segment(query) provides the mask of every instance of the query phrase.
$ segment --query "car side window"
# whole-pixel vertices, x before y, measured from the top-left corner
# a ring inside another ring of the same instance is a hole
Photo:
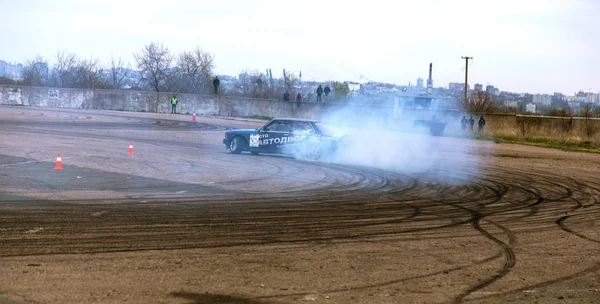
[[[263,128],[263,131],[270,132],[290,132],[290,123],[285,121],[275,121]]]
[[[298,134],[313,134],[315,133],[314,129],[311,124],[307,122],[303,122],[299,121],[300,122],[293,122],[292,128],[292,132]]]

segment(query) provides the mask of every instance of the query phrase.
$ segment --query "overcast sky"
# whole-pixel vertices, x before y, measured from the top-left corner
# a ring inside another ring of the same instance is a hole
[[[301,69],[304,80],[330,80],[381,81],[404,85],[416,82],[417,77],[427,78],[429,62],[433,62],[434,85],[447,87],[449,82],[464,82],[464,61],[460,56],[474,56],[469,65],[469,83],[492,84],[506,91],[540,93],[562,92],[570,95],[579,89],[600,91],[600,1],[594,0],[394,0],[345,1],[225,0],[196,1],[66,0],[8,0],[1,3],[0,28],[2,35],[0,59],[21,62],[40,54],[52,62],[57,50],[64,49],[84,57],[97,57],[106,64],[112,55],[134,62],[132,54],[151,41],[163,43],[176,53],[199,46],[215,55],[217,74],[237,75],[243,69],[272,70],[275,77],[281,76],[283,67],[297,74]]]

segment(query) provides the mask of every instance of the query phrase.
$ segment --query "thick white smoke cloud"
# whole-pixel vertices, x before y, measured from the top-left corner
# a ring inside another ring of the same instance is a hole
[[[321,121],[328,126],[336,128],[337,135],[345,134],[343,143],[335,154],[325,157],[320,161],[335,163],[371,167],[401,173],[423,173],[437,178],[449,183],[460,183],[469,182],[479,174],[479,166],[477,144],[465,139],[437,136],[431,136],[429,127],[414,122],[426,120],[430,121],[435,114],[437,123],[445,124],[445,132],[453,132],[459,125],[455,115],[447,116],[443,113],[427,112],[419,112],[419,117],[415,114],[405,113],[391,113],[382,109],[375,109],[370,113],[360,112],[364,107],[349,107],[328,113]],[[461,178],[457,178],[452,172],[458,172]]]

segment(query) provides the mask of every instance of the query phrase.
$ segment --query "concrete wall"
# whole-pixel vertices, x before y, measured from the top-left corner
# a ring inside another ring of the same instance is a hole
[[[43,107],[74,108],[85,108],[84,105],[91,102],[94,96],[93,91],[77,89],[29,87],[9,86],[0,86],[0,104],[11,105],[17,105]]]
[[[161,93],[141,91],[107,90],[95,90],[92,102],[84,108],[93,109],[118,110],[125,111],[142,111],[146,112],[171,113],[171,105],[170,101],[173,94],[169,93]],[[207,116],[212,115],[218,115],[219,111],[217,100],[211,96],[188,94],[176,94],[178,100],[177,113],[194,113]]]
[[[259,116],[322,119],[335,115],[344,121],[358,124],[366,120],[384,123],[386,116],[391,124],[405,128],[412,128],[415,119],[428,120],[435,114],[439,120],[447,123],[445,131],[446,135],[460,135],[464,133],[460,127],[460,119],[464,113],[450,110],[438,110],[434,112],[428,110],[406,109],[401,108],[399,101],[392,98],[376,103],[350,104],[330,103],[326,104],[304,103],[297,109],[295,102],[284,102],[280,100],[274,100],[228,97],[220,97],[190,94],[176,94],[179,100],[177,108],[178,113],[195,113],[200,116],[225,116],[240,117]],[[9,86],[0,86],[0,105],[9,105],[86,109],[92,109],[170,113],[171,108],[170,101],[172,93],[159,93],[143,91],[109,90],[97,90],[91,91],[79,89]],[[549,137],[564,141],[579,142],[588,142],[600,147],[600,119],[543,117],[508,114],[484,114],[486,121],[484,135],[513,136],[517,137],[530,136]],[[474,115],[476,122],[480,115]]]
[[[75,89],[36,87],[0,86],[0,105],[15,105],[64,108],[109,110],[155,112],[162,113],[170,113],[171,109],[170,100],[174,93],[160,93],[144,91],[110,90],[100,90],[88,91],[80,89]],[[176,93],[179,102],[177,108],[177,113],[194,113],[206,116],[214,115],[238,117],[259,116],[281,117],[320,118],[325,113],[342,105],[326,105],[311,103],[303,103],[301,108],[297,108],[295,102],[284,102],[280,100],[231,97],[219,97],[204,95]]]
[[[79,89],[9,86],[0,86],[0,105],[16,105],[42,107],[85,109],[155,112],[162,113],[170,113],[171,109],[170,100],[173,93],[159,93],[143,91],[108,90],[96,90],[90,91]],[[240,99],[230,101],[226,98],[216,98],[212,96],[189,94],[176,94],[179,101],[177,108],[178,113],[191,113],[196,112],[197,115],[220,115],[219,104],[236,103],[243,104],[249,101]],[[256,114],[245,111],[248,115],[267,115],[263,111],[275,111],[279,109],[270,105],[268,101],[261,100],[263,104],[259,107],[254,107],[253,111],[260,114]],[[269,112],[275,115],[276,112]]]
[[[160,93],[144,91],[112,90],[98,90],[88,91],[80,89],[75,89],[36,87],[0,86],[0,104],[83,109],[91,109],[169,113],[171,109],[170,99],[174,93]],[[298,109],[295,102],[284,102],[280,100],[268,99],[258,99],[234,97],[217,97],[204,95],[186,94],[176,94],[179,101],[177,108],[178,113],[191,113],[196,112],[197,115],[212,115],[242,117],[254,116],[289,117],[320,119],[326,117],[328,113],[337,112],[342,109],[348,115],[357,117],[391,115],[394,110],[393,102],[372,104],[355,104],[351,105],[330,103],[326,104],[304,103]],[[411,115],[427,116],[430,114],[417,111]]]

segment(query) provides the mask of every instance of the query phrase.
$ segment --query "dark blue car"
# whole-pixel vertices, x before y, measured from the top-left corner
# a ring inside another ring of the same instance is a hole
[[[288,154],[309,157],[314,159],[335,151],[339,144],[342,137],[336,134],[337,133],[334,129],[320,122],[312,120],[289,118],[277,118],[270,121],[258,129],[245,129],[229,130],[225,132],[225,137],[222,141],[233,154],[238,154],[245,150],[255,155],[262,153],[269,153]]]

